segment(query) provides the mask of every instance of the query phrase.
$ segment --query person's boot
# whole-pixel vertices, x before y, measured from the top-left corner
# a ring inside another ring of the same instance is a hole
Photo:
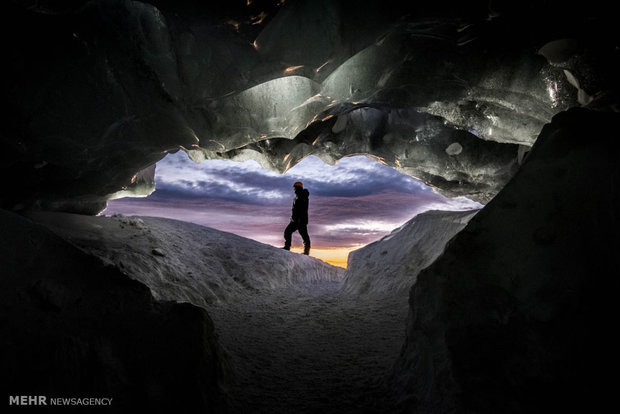
[[[290,251],[290,246],[285,246],[281,248],[284,250]]]
[[[309,255],[310,250],[310,246],[306,246],[305,245],[303,254],[305,255]]]

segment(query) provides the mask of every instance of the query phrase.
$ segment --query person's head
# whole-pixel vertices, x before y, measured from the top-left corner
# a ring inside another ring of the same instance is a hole
[[[302,182],[298,181],[296,182],[295,182],[293,186],[294,190],[303,189],[303,185]]]

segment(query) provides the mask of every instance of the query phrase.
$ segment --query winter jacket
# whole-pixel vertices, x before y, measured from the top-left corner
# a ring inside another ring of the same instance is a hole
[[[301,188],[302,189],[296,189],[295,192],[296,196],[293,202],[291,220],[297,223],[307,225],[308,221],[309,190],[305,189]]]

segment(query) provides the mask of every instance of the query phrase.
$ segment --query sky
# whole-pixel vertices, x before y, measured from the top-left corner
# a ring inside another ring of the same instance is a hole
[[[283,232],[290,219],[293,197],[293,182],[301,181],[310,194],[308,230],[312,246],[310,255],[337,266],[346,267],[347,256],[349,252],[381,238],[423,211],[435,209],[448,210],[460,210],[483,207],[465,197],[445,198],[423,183],[365,156],[345,157],[332,167],[314,156],[309,156],[283,174],[264,169],[255,161],[236,162],[225,160],[208,160],[198,164],[190,160],[183,151],[168,155],[156,165],[156,191],[147,198],[125,198],[109,201],[103,215],[117,214],[166,217],[195,223],[232,233],[278,247],[284,246]],[[303,251],[301,238],[296,232],[293,236],[293,252]]]

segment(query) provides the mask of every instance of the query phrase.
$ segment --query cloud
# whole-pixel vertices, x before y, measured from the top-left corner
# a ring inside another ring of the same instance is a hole
[[[262,168],[254,161],[239,162],[216,160],[196,164],[189,160],[183,152],[169,155],[157,165],[157,190],[172,191],[178,197],[194,198],[198,197],[221,198],[243,202],[270,203],[288,197],[291,193],[292,182],[301,181],[310,190],[312,195],[323,196],[356,197],[362,195],[375,194],[380,191],[424,191],[423,184],[390,168],[363,156],[342,158],[335,166],[329,166],[316,157],[310,156],[282,175]]]
[[[379,239],[421,212],[430,209],[455,210],[476,208],[481,206],[463,197],[447,199],[415,180],[366,157],[344,158],[334,166],[328,166],[316,157],[308,157],[283,175],[263,169],[254,161],[240,163],[220,160],[195,164],[182,153],[168,156],[157,165],[156,176],[157,190],[147,199],[122,199],[110,201],[104,214],[146,215],[173,218],[192,222],[237,234],[277,246],[283,243],[283,231],[289,221],[293,196],[292,183],[301,180],[310,191],[309,231],[314,247],[343,248],[357,247]],[[293,243],[301,243],[299,236],[295,233]]]
[[[171,197],[182,199],[220,199],[233,200],[242,203],[251,203],[264,204],[285,196],[283,181],[279,174],[263,169],[254,161],[249,161],[241,163],[230,161],[215,160],[196,164],[189,160],[183,152],[169,155],[156,166],[156,190],[153,197],[159,199]]]

